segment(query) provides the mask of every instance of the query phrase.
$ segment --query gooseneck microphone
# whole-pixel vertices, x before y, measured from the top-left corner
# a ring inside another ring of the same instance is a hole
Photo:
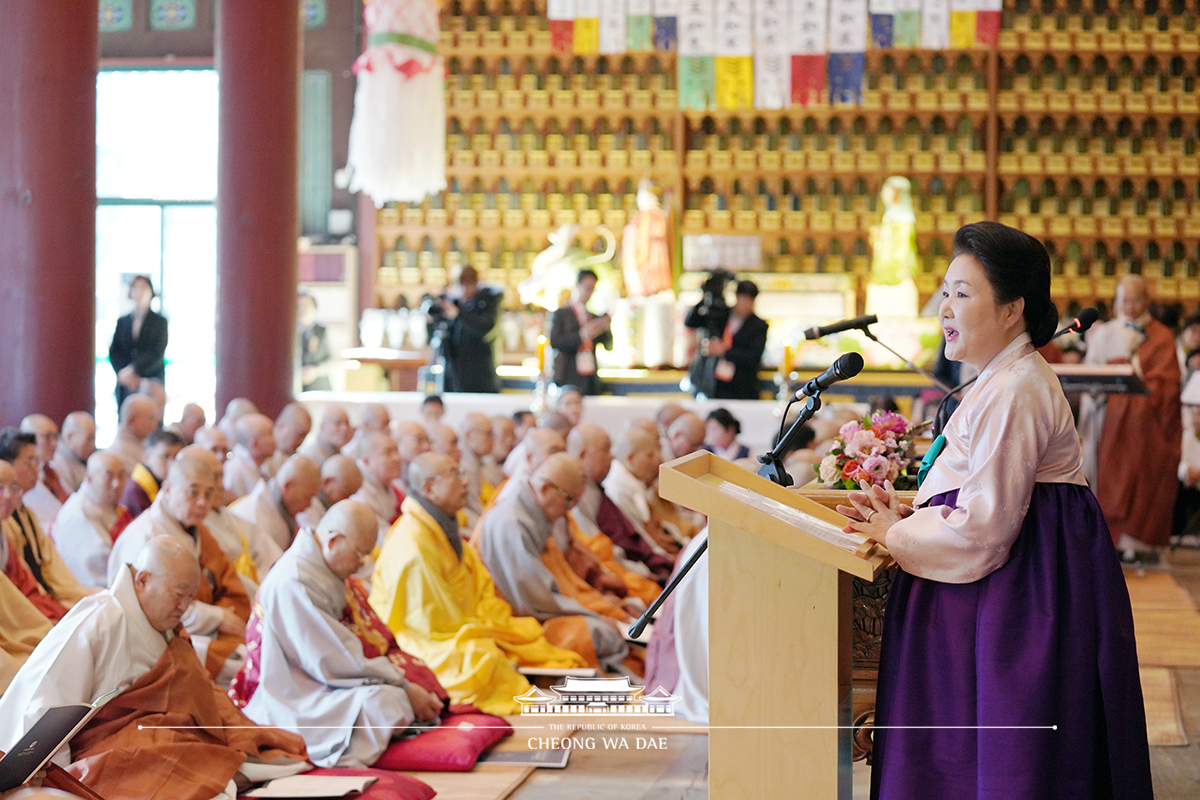
[[[877,323],[878,319],[877,315],[866,315],[823,326],[815,326],[805,331],[804,335],[807,340],[813,340],[829,335],[849,330],[860,329],[865,330],[867,326]]]
[[[1085,333],[1098,319],[1098,313],[1095,308],[1089,307],[1084,309],[1073,319],[1071,324],[1056,333],[1051,339],[1055,339],[1070,333]]]
[[[822,374],[810,380],[802,387],[795,392],[794,399],[799,400],[816,395],[838,382],[854,377],[863,369],[865,361],[860,353],[850,352],[841,356]]]

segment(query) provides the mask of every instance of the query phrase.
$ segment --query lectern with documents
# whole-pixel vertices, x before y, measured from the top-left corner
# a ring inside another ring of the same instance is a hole
[[[663,465],[660,470],[660,495],[709,517],[709,623],[710,795],[714,800],[801,797],[811,800],[849,799],[851,795],[851,575],[871,581],[892,562],[885,551],[857,537],[839,533],[846,518],[708,452],[698,452]]]

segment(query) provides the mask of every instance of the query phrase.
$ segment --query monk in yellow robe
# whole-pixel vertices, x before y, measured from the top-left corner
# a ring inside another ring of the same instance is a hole
[[[409,492],[400,516],[384,542],[373,575],[369,604],[393,632],[401,649],[425,661],[456,703],[471,703],[493,714],[516,713],[520,705],[513,699],[529,690],[529,682],[513,667],[574,668],[586,666],[581,655],[550,645],[542,626],[534,617],[515,617],[510,606],[498,596],[489,573],[474,550],[464,545],[455,517],[466,502],[466,485],[453,459],[438,453],[425,453],[413,460],[407,476]]]

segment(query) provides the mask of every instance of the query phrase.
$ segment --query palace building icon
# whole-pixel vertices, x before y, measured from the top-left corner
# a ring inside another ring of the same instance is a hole
[[[643,694],[643,687],[631,685],[628,677],[616,678],[583,678],[567,677],[561,686],[552,687],[550,692],[534,687],[524,694],[514,698],[521,706],[521,715],[602,714],[671,716],[678,698],[659,687],[649,694]]]

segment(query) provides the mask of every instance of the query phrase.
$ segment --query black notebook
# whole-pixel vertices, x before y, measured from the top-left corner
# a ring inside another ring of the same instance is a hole
[[[0,793],[22,786],[49,761],[59,748],[68,742],[104,704],[119,692],[120,688],[103,695],[91,704],[73,704],[48,708],[43,715],[11,750],[0,759]]]

